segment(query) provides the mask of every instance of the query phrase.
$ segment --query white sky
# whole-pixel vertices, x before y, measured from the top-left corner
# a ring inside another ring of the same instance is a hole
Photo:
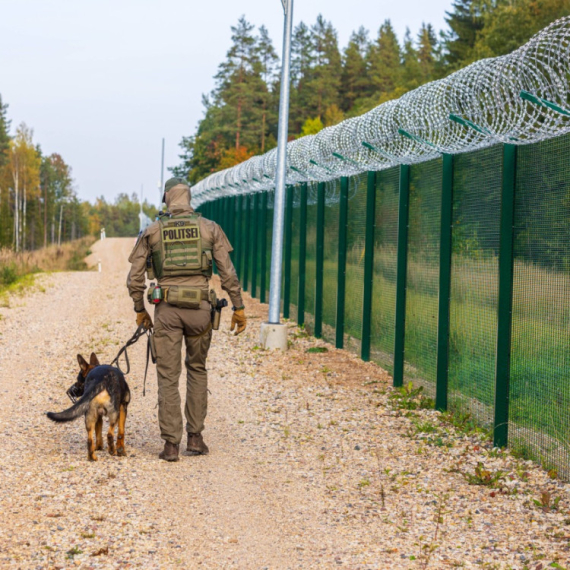
[[[81,198],[92,200],[101,195],[112,201],[119,192],[138,192],[143,183],[146,197],[158,203],[161,138],[166,138],[166,167],[178,164],[179,143],[183,135],[191,135],[202,115],[201,95],[213,89],[213,77],[230,44],[230,28],[242,14],[255,25],[267,25],[277,51],[281,52],[283,16],[280,0],[203,1],[186,0],[0,0],[0,93],[8,108],[13,130],[22,121],[34,129],[34,139],[41,144],[44,153],[59,152],[72,168],[78,194]],[[383,3],[376,0],[330,0],[326,2],[295,0],[294,25],[302,20],[311,25],[320,13],[338,29],[341,48],[345,46],[352,31],[363,25],[375,36],[381,23],[390,18],[401,40],[407,25],[414,36],[423,21],[432,23],[437,30],[444,28],[445,11],[450,9],[452,0],[403,0]]]

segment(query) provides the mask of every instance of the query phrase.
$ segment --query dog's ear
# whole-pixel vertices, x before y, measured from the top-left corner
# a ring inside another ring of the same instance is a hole
[[[91,366],[95,367],[100,365],[100,364],[97,357],[94,352],[92,352],[90,358],[90,366]]]
[[[86,374],[89,366],[85,359],[79,354],[77,356],[77,360],[79,364],[83,377]]]

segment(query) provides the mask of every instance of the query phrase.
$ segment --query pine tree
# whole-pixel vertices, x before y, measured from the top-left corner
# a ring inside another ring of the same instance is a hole
[[[306,107],[309,96],[307,89],[307,84],[310,78],[310,73],[314,63],[314,56],[311,32],[307,25],[301,21],[294,31],[292,41],[291,66],[291,89],[289,123],[289,132],[298,134],[301,130],[307,115]]]
[[[226,133],[233,131],[235,139],[235,149],[238,154],[241,146],[254,146],[256,141],[244,128],[251,120],[251,115],[255,110],[254,100],[260,86],[259,69],[259,63],[256,51],[256,39],[252,32],[255,27],[242,16],[239,20],[237,26],[232,26],[232,45],[227,54],[227,60],[220,65],[216,78],[218,83],[216,93],[217,103],[223,103],[222,110]]]
[[[330,106],[339,104],[340,100],[339,93],[341,70],[342,70],[341,57],[338,45],[337,33],[332,24],[319,15],[315,24],[311,29],[311,35],[314,57],[314,66],[311,70],[307,88],[309,92],[307,111],[311,114],[321,117]]]
[[[349,111],[354,105],[357,100],[366,96],[367,86],[368,82],[366,60],[365,58],[370,44],[368,36],[368,31],[361,26],[358,31],[352,34],[348,46],[344,49],[343,65],[340,88],[341,100],[341,109],[345,112]]]
[[[555,20],[570,14],[570,3],[566,0],[521,0],[507,2],[503,0],[482,13],[483,26],[477,36],[473,52],[473,59],[503,55],[511,52],[528,41],[535,34]]]
[[[401,67],[401,49],[395,33],[390,21],[386,20],[380,28],[377,40],[372,44],[367,57],[370,76],[369,93],[371,97],[378,101],[384,99],[386,95],[394,91],[400,81]]]
[[[8,150],[10,138],[9,134],[10,122],[7,118],[7,112],[8,104],[3,104],[1,94],[0,96],[0,169],[6,162],[7,158],[6,154]]]
[[[451,12],[446,12],[446,21],[450,29],[443,34],[444,54],[444,60],[448,71],[453,71],[462,67],[467,63],[472,61],[474,48],[478,33],[483,29],[484,24],[480,9],[479,8],[480,4],[479,0],[454,0]]]
[[[406,29],[403,46],[402,55],[402,69],[399,79],[398,86],[401,90],[402,94],[418,87],[422,82],[422,76],[420,63],[418,59],[418,53],[414,47],[411,35],[410,30]]]
[[[436,68],[436,63],[439,58],[437,37],[431,24],[422,23],[417,40],[418,45],[417,56],[419,61],[421,72],[420,83],[422,84],[435,78]]]
[[[259,73],[263,81],[262,91],[259,95],[261,100],[260,150],[261,154],[275,145],[275,135],[268,148],[267,139],[270,133],[271,129],[277,122],[277,114],[278,100],[275,95],[276,78],[278,58],[267,30],[263,25],[259,29],[259,36],[255,48],[257,56],[259,68]]]

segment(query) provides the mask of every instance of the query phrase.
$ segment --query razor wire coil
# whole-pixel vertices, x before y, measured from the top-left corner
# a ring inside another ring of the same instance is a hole
[[[559,136],[570,131],[570,16],[554,22],[534,36],[529,42],[510,54],[478,61],[442,79],[428,83],[394,100],[382,104],[361,116],[345,120],[337,125],[325,128],[315,135],[307,135],[287,144],[287,185],[308,182],[323,182],[372,170],[382,170],[401,164],[412,164],[434,159],[443,153],[454,154],[472,151],[500,143],[523,145]],[[222,197],[269,190],[275,186],[277,148],[253,157],[238,165],[213,174],[196,184],[192,190],[194,206]]]

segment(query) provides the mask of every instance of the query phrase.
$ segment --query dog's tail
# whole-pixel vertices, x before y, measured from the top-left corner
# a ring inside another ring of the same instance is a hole
[[[91,400],[97,396],[105,387],[103,383],[98,383],[88,391],[71,407],[59,413],[47,412],[47,417],[55,422],[67,422],[72,421],[85,414],[89,408]]]

